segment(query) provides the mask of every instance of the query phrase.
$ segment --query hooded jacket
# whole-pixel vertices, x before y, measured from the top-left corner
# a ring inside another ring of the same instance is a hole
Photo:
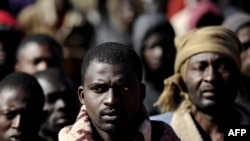
[[[153,115],[158,113],[159,112],[157,108],[152,106],[158,98],[161,93],[163,89],[163,79],[171,75],[172,75],[175,55],[174,39],[175,35],[174,31],[171,25],[165,17],[164,15],[156,14],[145,14],[138,17],[138,18],[135,22],[133,29],[132,35],[132,44],[135,51],[137,52],[141,59],[144,67],[144,77],[143,79],[146,86],[146,96],[144,102],[144,104],[149,113],[149,115]],[[143,56],[143,52],[145,48],[145,42],[148,38],[151,35],[155,33],[159,33],[164,36],[164,41],[168,42],[167,43],[167,46],[162,46],[164,47],[163,52],[163,63],[162,68],[158,69],[160,70],[156,72],[151,72],[147,65]]]

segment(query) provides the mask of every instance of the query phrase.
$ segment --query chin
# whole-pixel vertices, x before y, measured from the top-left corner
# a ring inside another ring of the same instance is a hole
[[[227,109],[223,108],[225,106],[222,106],[222,105],[215,102],[211,102],[209,103],[203,104],[203,105],[198,107],[198,109],[199,109],[205,113],[209,114],[210,115],[217,114],[222,112],[222,113]]]
[[[119,130],[118,126],[119,127],[118,125],[110,124],[106,124],[101,127],[103,131],[110,133],[112,133],[112,134],[118,131]]]

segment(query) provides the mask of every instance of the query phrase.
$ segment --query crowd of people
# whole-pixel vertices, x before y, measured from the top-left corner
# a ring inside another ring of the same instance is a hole
[[[227,128],[231,126],[250,125],[250,61],[250,12],[249,1],[243,0],[103,0],[0,0],[0,141],[147,141],[224,141]]]

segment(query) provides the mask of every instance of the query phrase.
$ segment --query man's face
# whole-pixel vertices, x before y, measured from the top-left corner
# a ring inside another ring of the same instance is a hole
[[[78,111],[76,99],[75,94],[70,85],[67,81],[66,78],[57,78],[53,77],[47,78],[49,77],[44,77],[42,78],[38,78],[38,82],[39,82],[44,92],[45,96],[45,103],[44,110],[48,112],[48,117],[47,119],[42,126],[43,129],[51,132],[55,132],[58,133],[60,129],[68,125],[73,123],[75,121]]]
[[[33,136],[37,135],[41,122],[41,121],[39,117],[40,115],[41,117],[42,109],[38,110],[38,106],[33,102],[32,101],[26,91],[21,90],[17,90],[8,88],[4,88],[4,89],[0,91],[0,140],[3,141],[24,141],[30,139],[32,135]]]
[[[241,54],[242,65],[241,66],[241,71],[243,74],[244,75],[250,77],[250,26],[246,26],[242,27],[238,32],[237,35],[240,40],[240,42],[241,42],[243,46],[243,50]]]
[[[190,99],[195,106],[199,109],[204,110],[209,110],[216,108],[221,108],[225,106],[231,106],[234,100],[237,93],[238,86],[239,80],[239,74],[236,65],[229,59],[219,54],[213,53],[201,53],[191,57],[187,65],[186,77],[185,82]]]
[[[56,67],[60,66],[58,64],[59,62],[53,56],[52,52],[50,52],[49,46],[36,43],[37,42],[30,42],[25,45],[25,46],[20,52],[20,54],[17,59],[16,70],[28,73],[29,74],[34,74],[35,72],[44,70],[50,67]]]
[[[141,106],[144,96],[144,89],[143,84],[140,83],[136,74],[134,70],[132,69],[132,65],[123,63],[119,64],[112,64],[102,63],[95,61],[91,61],[87,71],[85,75],[83,90],[79,90],[79,94],[81,102],[86,105],[87,112],[94,126],[99,130],[110,133],[119,132],[129,127],[133,126],[132,123],[135,119],[137,115],[140,106]]]

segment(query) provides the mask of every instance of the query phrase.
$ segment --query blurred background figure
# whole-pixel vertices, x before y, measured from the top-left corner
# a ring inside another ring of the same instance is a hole
[[[174,40],[175,34],[173,29],[171,25],[167,20],[164,15],[160,14],[156,14],[150,13],[152,14],[144,14],[138,17],[133,28],[133,47],[135,51],[139,54],[143,63],[144,69],[144,75],[143,80],[146,85],[146,97],[144,101],[144,104],[150,115],[158,114],[159,110],[155,107],[152,106],[156,101],[160,95],[163,90],[163,80],[173,74],[175,54],[176,53],[174,45]]]
[[[62,47],[63,51],[63,68],[66,74],[71,78],[75,88],[77,88],[80,84],[80,70],[77,68],[80,68],[82,59],[85,53],[89,48],[93,41],[94,33],[95,33],[93,25],[87,20],[84,13],[79,10],[72,6],[72,1],[68,0],[37,0],[34,4],[30,5],[22,10],[18,16],[18,21],[21,27],[25,30],[28,35],[40,33],[49,35],[59,42]]]
[[[23,39],[19,46],[17,51],[16,58],[15,70],[25,72],[29,74],[34,74],[35,72],[45,70],[49,68],[57,68],[61,69],[62,67],[62,49],[58,42],[56,41],[51,37],[47,35],[43,34],[32,34],[34,35],[30,35]]]
[[[223,12],[224,17],[228,18],[227,17],[237,13],[240,12],[250,13],[250,1],[248,0],[219,0],[218,5],[219,3],[220,8]]]
[[[22,39],[22,33],[20,29],[19,29],[16,21],[12,15],[6,11],[0,10],[0,80],[8,74],[14,71],[15,58],[16,50],[18,46],[18,45]]]
[[[84,23],[85,22],[83,16],[79,13],[74,11],[71,6],[68,0],[39,0],[34,3],[35,4],[30,5],[22,10],[18,16],[18,23],[19,21],[21,27],[25,30],[27,34],[38,33],[45,33],[57,38],[58,40],[62,40],[66,37],[66,33],[69,34],[73,27],[78,26]]]
[[[227,17],[223,23],[222,25],[228,28],[234,32],[235,32],[239,39],[242,45],[241,58],[241,79],[240,90],[236,100],[237,103],[247,109],[249,114],[250,114],[250,86],[249,88],[250,80],[250,15],[246,13],[239,12]]]
[[[102,8],[103,8],[105,4],[103,3],[106,3],[106,0],[69,0],[72,5],[73,6],[75,10],[79,11],[84,14],[86,18],[91,24],[95,25],[100,22],[101,22],[101,14],[105,14],[102,12],[104,12]]]
[[[170,20],[175,30],[176,34],[177,35],[181,35],[194,28],[199,27],[207,26],[212,25],[219,25],[222,23],[223,19],[223,15],[216,2],[216,0],[184,0],[185,7],[180,10],[173,15],[171,16]]]
[[[85,42],[90,42],[93,32],[93,28],[89,22],[84,17],[83,13],[76,11],[72,6],[69,0],[39,0],[34,3],[23,9],[18,16],[18,21],[20,25],[28,35],[35,33],[40,33],[47,34],[53,37],[63,46],[73,46],[88,47]],[[86,37],[88,34],[86,41],[82,40],[81,37]]]
[[[60,70],[54,69],[46,69],[48,70],[41,71],[34,74],[41,86],[44,92],[45,96],[45,104],[44,109],[47,113],[48,111],[48,116],[41,128],[40,133],[40,135],[46,139],[46,141],[57,141],[58,139],[58,133],[60,129],[68,125],[73,124],[76,118],[77,114],[79,110],[80,104],[77,99],[77,95],[73,89],[73,86],[71,82],[66,75],[63,74]]]
[[[174,15],[184,8],[185,6],[184,0],[167,0],[166,9],[165,13],[167,18],[170,19],[171,19],[173,15]]]
[[[36,79],[32,76],[22,72],[17,72],[7,75],[0,83],[0,140],[3,141],[45,141],[37,135],[41,125],[44,121],[46,114],[43,110],[44,102],[45,97],[44,96],[43,91],[41,87],[38,83]]]
[[[10,0],[1,0],[0,3],[0,10],[9,11],[9,6],[8,1]]]
[[[36,0],[6,0],[4,1],[8,1],[9,12],[15,17],[17,17],[17,16],[20,12],[21,10],[32,4],[36,2]]]
[[[106,4],[106,8],[107,14],[102,16],[102,22],[96,26],[96,32],[95,41],[93,46],[95,46],[105,42],[116,42],[123,43],[130,46],[131,44],[131,32],[134,21],[138,15],[143,12],[143,8],[142,1],[140,0],[107,0],[105,4]]]
[[[143,6],[144,10],[148,13],[155,13],[164,14],[166,10],[167,6],[166,5],[168,4],[169,0],[142,0],[143,2]]]

